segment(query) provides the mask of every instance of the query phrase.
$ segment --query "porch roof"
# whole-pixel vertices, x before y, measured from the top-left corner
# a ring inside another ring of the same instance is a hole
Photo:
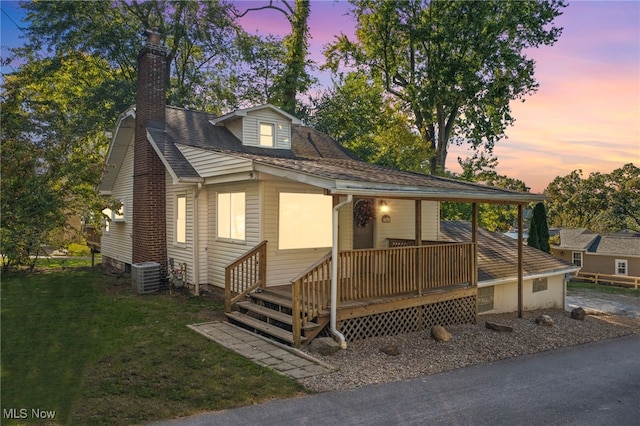
[[[499,233],[478,228],[478,278],[479,284],[506,281],[512,281],[517,279],[518,241]],[[529,278],[574,272],[580,269],[571,263],[555,257],[540,250],[524,245],[523,250],[523,278]],[[464,221],[441,221],[440,226],[440,236],[445,241],[471,241],[472,235],[472,228],[471,223]]]

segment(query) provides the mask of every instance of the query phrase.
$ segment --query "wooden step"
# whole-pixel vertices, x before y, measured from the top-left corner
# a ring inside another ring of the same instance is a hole
[[[292,316],[288,314],[284,313],[250,302],[241,302],[237,303],[238,307],[247,311],[253,312],[258,314],[275,320],[282,323],[287,324],[292,326],[293,324]],[[301,328],[306,331],[315,329],[319,325],[314,322],[309,322]]]
[[[252,317],[242,313],[236,311],[229,313],[225,313],[228,319],[245,325],[255,331],[259,331],[283,341],[293,344],[293,334],[290,332]],[[306,341],[305,337],[301,335],[301,343]]]
[[[237,303],[238,307],[247,311],[253,312],[258,314],[275,320],[282,323],[290,325],[293,323],[291,315],[284,313],[247,301]]]
[[[248,296],[255,300],[259,300],[270,303],[278,305],[285,308],[292,309],[292,304],[291,295],[287,298],[269,291],[270,290],[261,290],[263,291],[250,293]]]

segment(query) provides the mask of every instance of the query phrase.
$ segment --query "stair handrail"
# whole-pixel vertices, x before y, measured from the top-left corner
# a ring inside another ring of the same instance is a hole
[[[302,328],[319,315],[319,313],[328,308],[330,303],[330,291],[329,287],[331,278],[331,266],[332,252],[328,253],[296,277],[292,282],[292,319],[293,347],[299,347],[301,342]]]
[[[230,313],[232,305],[234,304],[256,289],[266,287],[267,243],[269,241],[265,240],[260,243],[227,265],[225,267],[225,312]]]

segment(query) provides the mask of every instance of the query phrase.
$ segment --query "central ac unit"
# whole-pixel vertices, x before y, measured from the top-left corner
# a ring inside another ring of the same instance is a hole
[[[156,262],[144,262],[140,263],[132,264],[132,282],[133,290],[139,294],[151,293],[159,291],[161,287],[160,264]]]

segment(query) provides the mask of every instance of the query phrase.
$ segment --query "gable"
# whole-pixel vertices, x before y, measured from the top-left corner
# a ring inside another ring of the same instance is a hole
[[[291,121],[281,115],[270,109],[261,109],[249,112],[242,120],[242,141],[244,146],[255,146],[270,147],[278,149],[291,149]],[[273,141],[272,145],[261,143],[261,137],[264,134],[260,132],[263,125],[271,128]]]
[[[135,112],[134,108],[130,108],[120,116],[105,160],[106,168],[98,188],[100,193],[104,195],[109,195],[112,191],[121,168],[127,151],[130,145],[132,145],[135,135]]]

